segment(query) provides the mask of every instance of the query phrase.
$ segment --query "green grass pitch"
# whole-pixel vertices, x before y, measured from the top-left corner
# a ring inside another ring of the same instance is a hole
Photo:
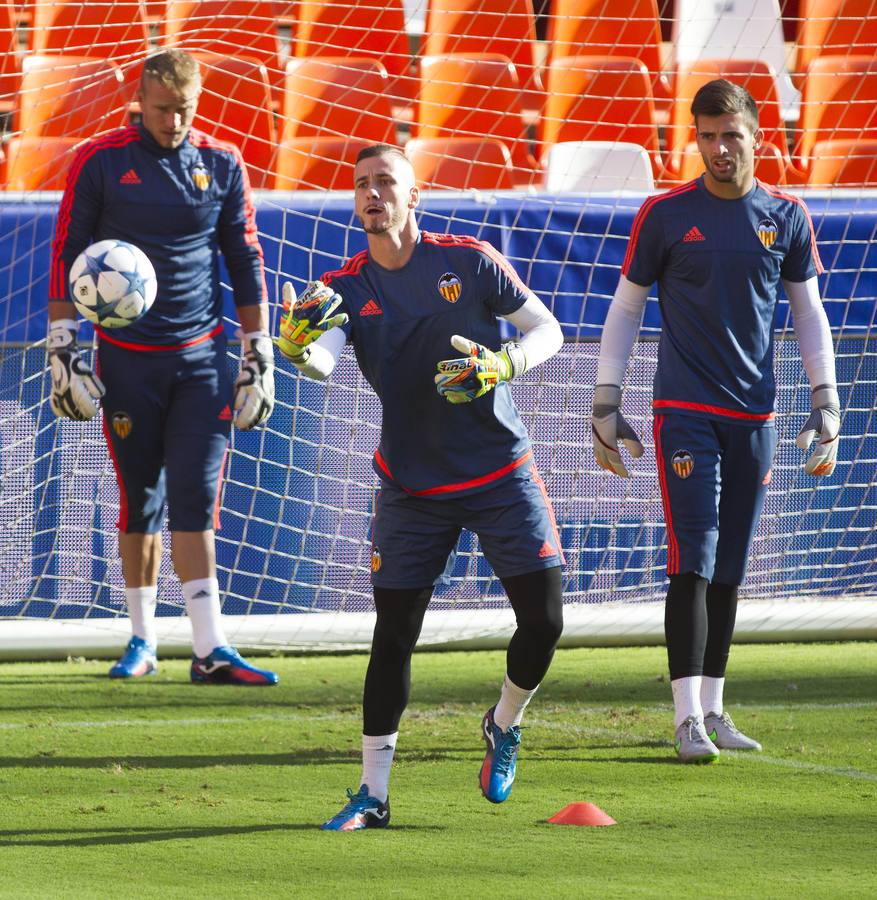
[[[336,812],[359,777],[360,701],[365,655],[272,658],[283,682],[275,689],[219,688],[189,685],[184,661],[164,661],[156,677],[130,684],[108,681],[106,661],[0,665],[0,809],[0,898],[60,898],[503,897],[750,897],[863,898],[877,895],[877,645],[859,644],[737,646],[733,649],[727,694],[735,721],[765,744],[762,755],[726,754],[713,766],[682,766],[671,751],[672,717],[663,648],[561,650],[526,719],[517,782],[507,803],[494,807],[481,798],[476,778],[484,752],[478,728],[483,711],[495,701],[504,666],[502,653],[419,653],[414,657],[412,702],[403,722],[391,788],[392,822],[390,829],[346,834],[320,832],[316,825]],[[574,801],[591,801],[617,820],[617,826],[598,828],[550,825],[548,817]]]

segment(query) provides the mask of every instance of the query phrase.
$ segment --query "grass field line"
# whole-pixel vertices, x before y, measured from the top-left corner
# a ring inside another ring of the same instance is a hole
[[[754,762],[768,764],[803,771],[807,771],[816,774],[825,774],[877,783],[877,774],[864,772],[850,767],[834,767],[790,759],[777,758],[743,751],[722,751],[734,757],[743,757]]]

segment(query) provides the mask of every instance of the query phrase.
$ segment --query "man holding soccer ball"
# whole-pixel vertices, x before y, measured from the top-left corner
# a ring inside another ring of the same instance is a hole
[[[386,826],[389,821],[389,776],[400,722],[410,691],[410,660],[435,583],[439,580],[463,527],[475,532],[514,609],[518,627],[508,646],[506,674],[497,703],[481,719],[487,751],[479,776],[482,795],[493,804],[505,801],[514,781],[523,712],[547,671],[562,628],[561,549],[551,507],[534,463],[528,436],[509,392],[508,381],[553,356],[563,343],[558,322],[493,247],[472,237],[421,233],[414,216],[420,195],[409,160],[396,147],[378,145],[360,151],[354,171],[355,211],[367,234],[368,248],[308,288],[297,301],[289,284],[283,290],[290,309],[282,324],[278,347],[305,376],[327,379],[348,340],[353,344],[360,367],[382,403],[382,430],[373,464],[382,484],[375,502],[371,570],[377,618],[363,696],[363,765],[360,786],[340,812],[322,826],[326,830],[347,831]],[[522,334],[521,340],[500,345],[499,316],[509,320]]]
[[[191,128],[202,84],[197,60],[180,50],[167,50],[145,60],[139,92],[142,123],[110,132],[84,144],[73,160],[59,212],[52,252],[49,310],[48,354],[52,380],[51,404],[56,415],[82,421],[93,418],[102,406],[104,430],[120,488],[119,546],[133,636],[119,662],[110,669],[110,677],[135,678],[156,671],[156,588],[162,554],[161,527],[167,502],[174,569],[180,579],[193,634],[192,682],[267,685],[277,683],[277,675],[248,664],[227,642],[221,619],[214,544],[219,489],[232,420],[243,431],[265,423],[274,405],[273,363],[262,252],[258,242],[248,178],[239,151]],[[75,260],[88,245],[112,238],[143,250],[155,269],[158,295],[148,313],[121,328],[98,325],[98,377],[77,350],[75,308],[68,298],[68,277]],[[232,385],[227,372],[218,261],[220,251],[228,268],[243,334],[243,352],[238,380]]]
[[[802,201],[754,178],[754,154],[762,139],[756,104],[745,88],[717,79],[701,87],[690,106],[706,171],[699,179],[645,201],[634,221],[621,275],[603,330],[592,420],[595,457],[601,467],[624,478],[629,475],[618,449],[622,441],[635,459],[643,454],[642,444],[621,413],[622,381],[639,328],[650,285],[657,281],[663,322],[653,397],[655,451],[666,522],[668,547],[665,628],[675,719],[674,747],[682,763],[710,763],[725,749],[759,751],[762,746],[737,728],[723,706],[725,675],[735,622],[738,590],[745,573],[749,551],[771,478],[776,439],[774,420],[773,321],[780,281],[788,297],[803,364],[812,387],[811,412],[796,442],[803,449],[818,441],[804,468],[809,475],[830,476],[836,465],[840,414],[831,331],[819,295],[817,277],[822,271],[810,217]]]

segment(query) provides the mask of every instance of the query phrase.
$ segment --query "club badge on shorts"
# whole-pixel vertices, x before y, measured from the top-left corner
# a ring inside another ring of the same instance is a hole
[[[778,227],[774,221],[769,218],[760,220],[756,228],[756,232],[759,239],[763,246],[768,249],[774,244],[778,236]]]
[[[381,569],[382,560],[381,553],[378,547],[372,547],[371,562],[371,572],[376,573]]]
[[[454,273],[445,273],[440,278],[438,282],[438,288],[439,292],[444,299],[450,303],[455,303],[460,297],[462,290],[462,283],[460,278]]]
[[[207,189],[211,181],[211,177],[206,167],[201,163],[197,163],[191,170],[192,179],[196,186],[203,191]]]
[[[677,450],[671,458],[671,464],[676,475],[682,479],[689,477],[694,467],[694,459],[692,454],[686,450]]]
[[[133,424],[129,415],[122,411],[114,413],[111,418],[112,427],[114,431],[120,439],[124,439],[128,437],[132,430]]]

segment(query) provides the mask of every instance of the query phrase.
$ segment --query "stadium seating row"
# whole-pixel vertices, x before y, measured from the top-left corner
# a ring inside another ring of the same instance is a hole
[[[514,66],[501,54],[453,55],[423,58],[421,91],[410,128],[417,140],[492,139],[502,142],[510,160],[510,169],[490,150],[495,179],[504,186],[540,184],[553,145],[582,141],[634,144],[646,150],[654,183],[674,182],[700,172],[689,108],[697,88],[714,77],[727,77],[746,86],[759,104],[766,143],[760,157],[760,176],[773,183],[816,184],[810,170],[818,156],[820,179],[832,161],[823,154],[846,147],[854,159],[860,157],[866,141],[877,140],[877,58],[862,56],[825,57],[815,60],[803,85],[802,126],[793,157],[790,150],[772,68],[757,60],[701,61],[680,75],[662,146],[646,67],[634,58],[589,56],[556,59],[548,68],[546,104],[532,140]],[[196,53],[202,63],[204,84],[196,125],[240,146],[255,188],[288,186],[288,152],[301,153],[302,142],[318,138],[352,138],[372,143],[400,141],[390,95],[391,78],[380,62],[369,58],[289,59],[280,96],[280,116],[274,114],[274,91],[264,67],[254,58]],[[79,139],[127,123],[135,88],[115,65],[95,58],[32,54],[27,57],[11,127],[18,141],[9,151],[9,188],[24,181],[36,187],[34,168],[25,161],[43,138]],[[853,163],[847,156],[835,158],[831,183],[848,183],[866,162]]]

